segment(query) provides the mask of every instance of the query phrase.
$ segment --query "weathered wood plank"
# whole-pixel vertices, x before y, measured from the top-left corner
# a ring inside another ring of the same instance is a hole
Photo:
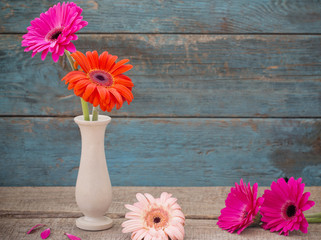
[[[130,240],[130,234],[123,234],[121,224],[126,219],[114,219],[114,225],[111,229],[102,231],[82,231],[75,226],[75,218],[34,218],[32,219],[1,219],[0,224],[0,238],[3,240],[22,239],[29,240],[36,240],[40,239],[40,231],[27,235],[26,232],[34,225],[40,223],[46,224],[47,226],[51,228],[51,232],[50,239],[68,239],[63,235],[66,232],[76,235],[82,239],[91,240]],[[271,240],[288,239],[284,236],[281,236],[276,233],[270,233],[270,232],[258,227],[251,227],[243,231],[241,235],[231,234],[226,231],[221,230],[216,224],[217,220],[187,220],[185,227],[185,240],[207,240],[224,239],[228,240],[237,239],[248,239]],[[318,240],[320,236],[320,224],[309,224],[308,233],[304,234],[300,232],[291,232],[290,235],[291,239],[299,240],[303,239],[312,240]]]
[[[106,145],[107,161],[113,185],[118,186],[134,185],[161,186],[229,186],[242,177],[252,182],[256,181],[261,185],[269,185],[271,181],[280,177],[289,176],[302,177],[308,185],[321,185],[321,162],[320,145],[321,119],[210,119],[206,118],[198,119],[136,118],[130,119],[114,118],[107,129]],[[80,156],[80,141],[79,130],[71,118],[9,118],[0,118],[0,142],[2,147],[0,151],[1,160],[0,179],[0,185],[12,186],[75,185]]]
[[[133,91],[135,98],[131,106],[124,106],[121,110],[112,112],[111,116],[191,116],[216,117],[321,117],[321,111],[321,66],[320,62],[321,48],[321,36],[302,36],[230,35],[130,35],[126,34],[110,35],[97,35],[82,35],[77,43],[78,49],[83,51],[96,49],[100,52],[107,50],[124,58],[130,58],[135,68],[129,72],[136,86]],[[72,94],[60,80],[69,68],[68,64],[62,60],[56,65],[49,57],[43,63],[38,56],[30,60],[30,53],[24,53],[20,44],[21,36],[11,35],[2,35],[0,43],[0,82],[1,115],[39,115],[50,116],[57,115],[72,116],[80,114],[79,99]]]
[[[276,1],[266,0],[233,0],[229,1],[221,0],[212,1],[206,0],[193,1],[193,0],[176,1],[124,0],[115,1],[109,0],[96,0],[92,1],[74,1],[85,10],[83,12],[84,19],[90,23],[82,32],[106,32],[113,33],[117,32],[142,33],[251,33],[320,33],[321,17],[321,5],[319,1],[307,0]],[[30,21],[54,4],[52,1],[27,1],[17,0],[13,1],[1,0],[0,4],[1,12],[1,32],[25,32]]]
[[[54,217],[69,218],[80,217],[81,214],[76,204],[75,197],[75,187],[0,187],[0,218],[8,217],[13,218],[34,218],[41,217],[45,218]],[[136,193],[149,193],[156,197],[165,191],[173,194],[182,208],[187,219],[217,219],[220,214],[220,210],[224,207],[225,199],[230,191],[230,187],[113,187],[113,201],[108,211],[107,215],[113,218],[123,218],[125,214],[128,210],[123,206],[126,204],[131,204],[137,201],[135,197]],[[314,213],[321,212],[321,187],[305,187],[305,192],[311,192],[310,199],[316,202],[316,205],[305,213]],[[259,187],[258,196],[262,196],[263,192],[268,187]]]

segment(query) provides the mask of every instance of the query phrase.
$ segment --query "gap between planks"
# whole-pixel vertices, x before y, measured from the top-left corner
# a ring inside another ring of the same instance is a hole
[[[130,240],[130,234],[123,234],[121,225],[126,219],[114,219],[114,226],[110,229],[102,231],[85,231],[78,229],[75,225],[75,218],[36,218],[34,219],[3,219],[0,222],[0,240],[25,239],[39,239],[40,231],[26,236],[26,232],[34,225],[40,223],[45,224],[51,228],[51,239],[62,239],[65,232],[75,235],[83,239],[91,240],[92,239],[98,240],[102,239],[115,240]],[[268,239],[270,240],[287,239],[287,237],[278,235],[278,233],[271,233],[259,227],[250,227],[244,230],[241,235],[236,234],[231,234],[219,228],[216,220],[193,220],[187,219],[185,223],[185,240],[205,240],[222,239],[226,240],[233,239]],[[319,224],[311,224],[308,230],[309,230],[308,234],[303,234],[302,232],[296,231],[290,233],[291,240],[294,239],[319,239],[321,229]]]
[[[80,36],[83,35],[91,35],[96,34],[109,36],[107,35],[113,35],[117,34],[122,35],[144,35],[142,34],[151,35],[254,35],[259,36],[257,35],[268,36],[281,36],[292,35],[297,36],[295,35],[302,36],[321,36],[321,33],[286,33],[288,32],[280,33],[261,33],[257,32],[247,33],[224,33],[220,32],[198,33],[193,32],[189,33],[183,32],[115,32],[111,33],[101,32],[88,32],[84,33],[78,33],[76,34]],[[2,32],[1,34],[0,32],[0,36],[3,35],[5,36],[10,35],[23,35],[27,33],[28,32]]]
[[[13,218],[22,219],[43,218],[78,218],[83,216],[83,214],[79,212],[57,212],[35,211],[19,211],[15,212],[9,211],[5,211],[1,210],[0,213],[0,219],[3,218]],[[211,215],[193,215],[185,214],[185,218],[187,219],[202,220],[217,220],[219,216]],[[125,214],[109,213],[110,214],[106,214],[106,216],[113,219],[118,218],[125,218]]]
[[[321,119],[321,116],[303,116],[305,117],[299,116],[287,116],[281,117],[267,116],[269,117],[261,116],[221,116],[217,117],[213,116],[203,116],[205,115],[199,116],[192,115],[180,116],[171,115],[151,116],[130,116],[122,115],[124,116],[119,115],[115,116],[111,115],[107,115],[112,118],[119,119],[167,119],[165,118],[178,119],[292,119],[296,120],[305,119]],[[0,118],[72,118],[76,117],[76,115],[0,115]]]

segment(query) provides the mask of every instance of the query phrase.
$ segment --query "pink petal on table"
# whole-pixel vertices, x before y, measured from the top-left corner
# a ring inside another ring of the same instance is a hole
[[[71,240],[81,240],[81,238],[75,236],[68,233],[65,233],[66,236]]]
[[[38,224],[34,226],[26,233],[29,234],[35,230],[36,228],[45,226],[45,224]]]
[[[42,239],[45,239],[49,237],[50,233],[50,228],[48,228],[42,232],[40,236],[41,236]]]

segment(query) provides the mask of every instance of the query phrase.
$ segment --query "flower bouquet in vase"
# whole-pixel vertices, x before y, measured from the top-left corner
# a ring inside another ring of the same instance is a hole
[[[99,55],[96,51],[88,51],[84,54],[76,49],[75,45],[70,41],[77,40],[76,32],[86,26],[88,23],[82,20],[82,9],[73,2],[63,3],[59,3],[50,8],[45,13],[41,13],[39,18],[35,18],[27,29],[27,34],[23,35],[22,46],[25,47],[25,51],[32,51],[32,57],[41,52],[41,59],[44,60],[49,51],[51,53],[53,61],[57,62],[60,56],[65,55],[69,62],[72,69],[67,75],[62,78],[68,86],[68,90],[73,90],[75,95],[80,97],[83,115],[75,117],[74,120],[80,129],[82,145],[81,146],[81,157],[76,186],[76,200],[78,205],[84,216],[77,219],[76,223],[77,227],[86,230],[102,230],[112,227],[112,220],[104,216],[108,209],[112,201],[112,192],[110,180],[105,157],[104,142],[105,131],[107,126],[111,120],[110,116],[99,115],[99,109],[110,112],[113,108],[120,109],[126,101],[129,105],[133,99],[132,88],[134,85],[129,77],[123,74],[132,68],[128,59],[121,60],[116,63],[117,57],[105,51]],[[89,114],[89,110],[88,103],[92,105],[92,114]]]

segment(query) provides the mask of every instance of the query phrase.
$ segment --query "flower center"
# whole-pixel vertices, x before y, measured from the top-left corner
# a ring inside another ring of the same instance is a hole
[[[62,32],[61,31],[57,31],[56,33],[51,36],[52,41],[53,40],[56,40]]]
[[[155,217],[154,219],[154,223],[156,223],[156,224],[160,222],[162,220],[158,217]]]
[[[63,27],[59,27],[59,28],[52,29],[46,36],[45,38],[46,40],[51,42],[56,41],[62,32],[63,31]]]
[[[89,72],[89,76],[92,81],[100,85],[109,87],[110,86],[114,83],[113,78],[108,72],[101,70],[91,70],[93,71]]]
[[[295,215],[296,211],[296,206],[292,205],[291,205],[289,206],[288,207],[286,213],[288,217],[293,217]]]
[[[153,228],[157,230],[163,228],[165,228],[168,224],[169,219],[169,215],[167,211],[160,207],[156,208],[154,208],[147,212],[145,216],[145,222],[147,226],[148,227]]]
[[[282,211],[283,218],[287,220],[290,219],[296,215],[297,209],[297,208],[293,202],[288,202],[284,204],[281,211]]]

